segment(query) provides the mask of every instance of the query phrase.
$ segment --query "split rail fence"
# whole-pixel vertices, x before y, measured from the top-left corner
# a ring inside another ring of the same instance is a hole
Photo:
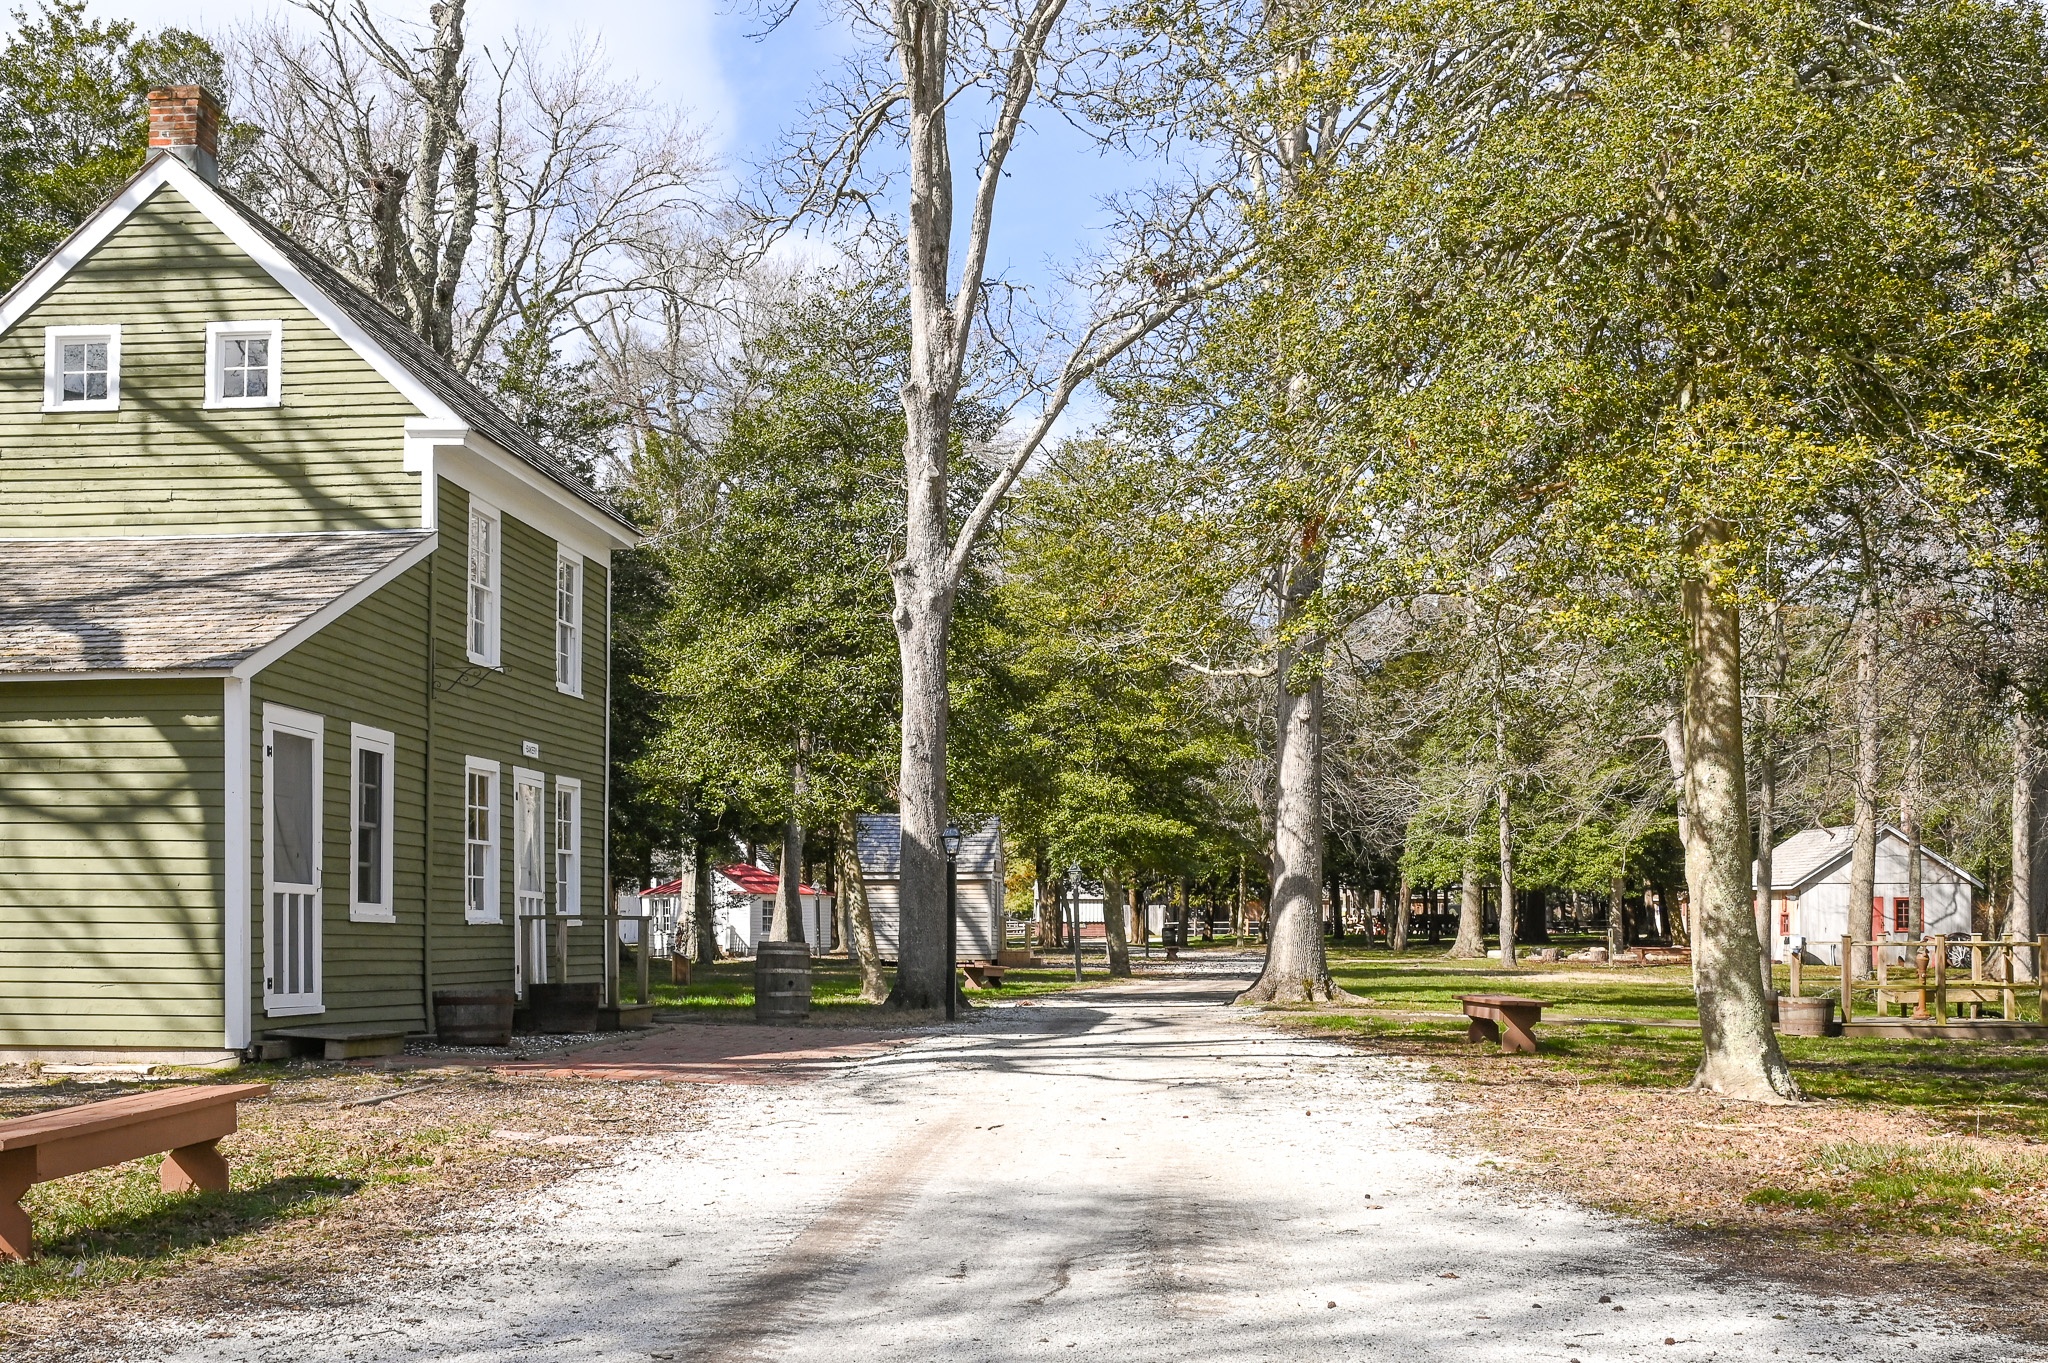
[[[2048,936],[2029,939],[1962,938],[1931,935],[1918,942],[1860,941],[1847,935],[1839,939],[1838,994],[1843,1020],[1853,1017],[1857,991],[1871,997],[1876,1016],[1883,1018],[1894,1005],[1904,1017],[1948,1019],[1952,1009],[1967,1008],[1969,1018],[1981,1017],[1985,1004],[1997,1005],[2005,1022],[2017,1021],[2017,1002],[2022,993],[2036,994],[2042,1020],[2048,1021]],[[1796,954],[1790,964],[1790,998],[1803,997],[1805,968]],[[1871,975],[1860,979],[1856,977],[1857,952],[1867,952]],[[2024,958],[2032,968],[2025,979],[2019,964]]]

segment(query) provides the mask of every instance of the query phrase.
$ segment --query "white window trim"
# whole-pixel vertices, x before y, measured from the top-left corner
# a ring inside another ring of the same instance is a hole
[[[499,907],[501,873],[499,821],[503,793],[499,762],[471,756],[465,758],[464,780],[461,792],[462,842],[463,855],[461,869],[464,885],[465,921],[476,924],[493,924],[503,922]],[[467,900],[469,839],[468,832],[468,776],[479,772],[491,775],[491,803],[487,823],[490,839],[486,856],[485,904],[472,907]]]
[[[468,528],[465,536],[464,617],[465,653],[471,663],[495,669],[501,667],[503,606],[502,578],[505,549],[502,515],[496,508],[473,497],[470,502]],[[489,521],[494,528],[488,587],[491,607],[487,630],[489,646],[487,653],[479,653],[472,648],[474,618],[471,613],[474,601],[468,566],[468,554],[475,521],[480,518]]]
[[[282,321],[277,319],[235,322],[215,322],[206,324],[206,337],[204,406],[209,409],[278,407],[281,403],[282,375]],[[257,398],[231,398],[219,396],[221,342],[229,338],[264,338],[269,342],[270,366],[269,395]]]
[[[350,828],[348,847],[350,890],[350,922],[395,923],[394,833],[396,768],[395,736],[388,730],[360,724],[350,724],[349,795]],[[381,902],[365,902],[358,878],[358,844],[360,824],[360,753],[366,750],[380,752],[384,758],[381,825],[383,884]]]
[[[121,358],[121,324],[84,326],[54,326],[45,328],[45,374],[43,411],[48,412],[111,411],[119,409]],[[108,343],[108,397],[102,400],[61,401],[60,347],[63,342],[96,338],[105,337]]]
[[[574,890],[574,901],[568,906],[563,906],[559,871],[561,851],[557,835],[550,865],[555,892],[555,912],[560,916],[581,917],[581,889],[584,855],[582,785],[579,779],[557,776],[554,780],[556,802],[566,793],[572,796],[575,808],[571,826],[574,831],[575,845],[572,851],[573,869],[571,884]],[[551,831],[558,831],[559,824],[551,817]],[[550,803],[550,816],[556,814],[556,804]]]
[[[556,615],[554,630],[557,665],[557,689],[561,693],[580,698],[583,694],[583,675],[582,656],[585,644],[583,599],[586,582],[585,566],[581,556],[558,549],[555,587]],[[560,633],[562,622],[560,616],[560,573],[565,565],[574,569],[575,587],[573,601],[574,619],[571,623],[574,634],[574,644],[569,657],[569,676],[565,679],[561,674]]]

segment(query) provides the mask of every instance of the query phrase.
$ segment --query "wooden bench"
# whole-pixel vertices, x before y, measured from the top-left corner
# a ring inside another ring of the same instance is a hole
[[[1506,1052],[1536,1053],[1537,1047],[1533,1028],[1540,1020],[1544,1005],[1542,1001],[1512,996],[1490,995],[1461,996],[1460,1001],[1469,1020],[1468,1040],[1472,1042],[1496,1042]]]
[[[977,990],[992,987],[1001,987],[1006,967],[1000,963],[981,960],[960,962],[959,967],[966,978],[966,987]]]
[[[159,1185],[167,1192],[228,1189],[228,1165],[216,1148],[219,1139],[237,1130],[236,1104],[271,1092],[267,1083],[183,1087],[135,1094],[0,1122],[0,1259],[27,1259],[32,1251],[31,1225],[19,1199],[34,1184],[167,1151]]]

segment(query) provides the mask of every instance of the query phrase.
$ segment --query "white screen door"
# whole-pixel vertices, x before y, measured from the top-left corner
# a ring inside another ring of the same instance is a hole
[[[519,989],[527,982],[546,983],[548,962],[545,881],[543,778],[539,773],[515,768],[513,808],[513,838],[515,910],[515,966]]]
[[[264,939],[265,1009],[269,1015],[322,1012],[321,880],[321,719],[317,716],[266,705],[264,720],[264,876],[266,909]]]

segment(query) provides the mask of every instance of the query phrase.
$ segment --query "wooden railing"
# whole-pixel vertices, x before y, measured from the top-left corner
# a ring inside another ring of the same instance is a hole
[[[2015,1020],[2018,995],[2024,991],[2036,992],[2042,1018],[2048,1021],[2048,936],[2029,939],[1962,938],[1931,935],[1919,941],[1861,941],[1847,935],[1839,939],[1839,1003],[1844,1020],[1852,1016],[1856,991],[1871,994],[1876,1016],[1887,1016],[1889,1007],[1897,1004],[1903,1017],[1947,1019],[1953,1007],[1967,1006],[1974,1018],[1986,1003],[1997,1003],[2005,1020]],[[1790,997],[1803,997],[1803,964],[1796,954],[1790,963]],[[1949,963],[1950,948],[1966,948],[1969,953],[1968,975]],[[1872,976],[1858,980],[1854,964],[1857,951],[1868,951]],[[2031,963],[2032,982],[2019,980],[2018,963],[2024,953]],[[1903,969],[1903,979],[1892,973]]]

